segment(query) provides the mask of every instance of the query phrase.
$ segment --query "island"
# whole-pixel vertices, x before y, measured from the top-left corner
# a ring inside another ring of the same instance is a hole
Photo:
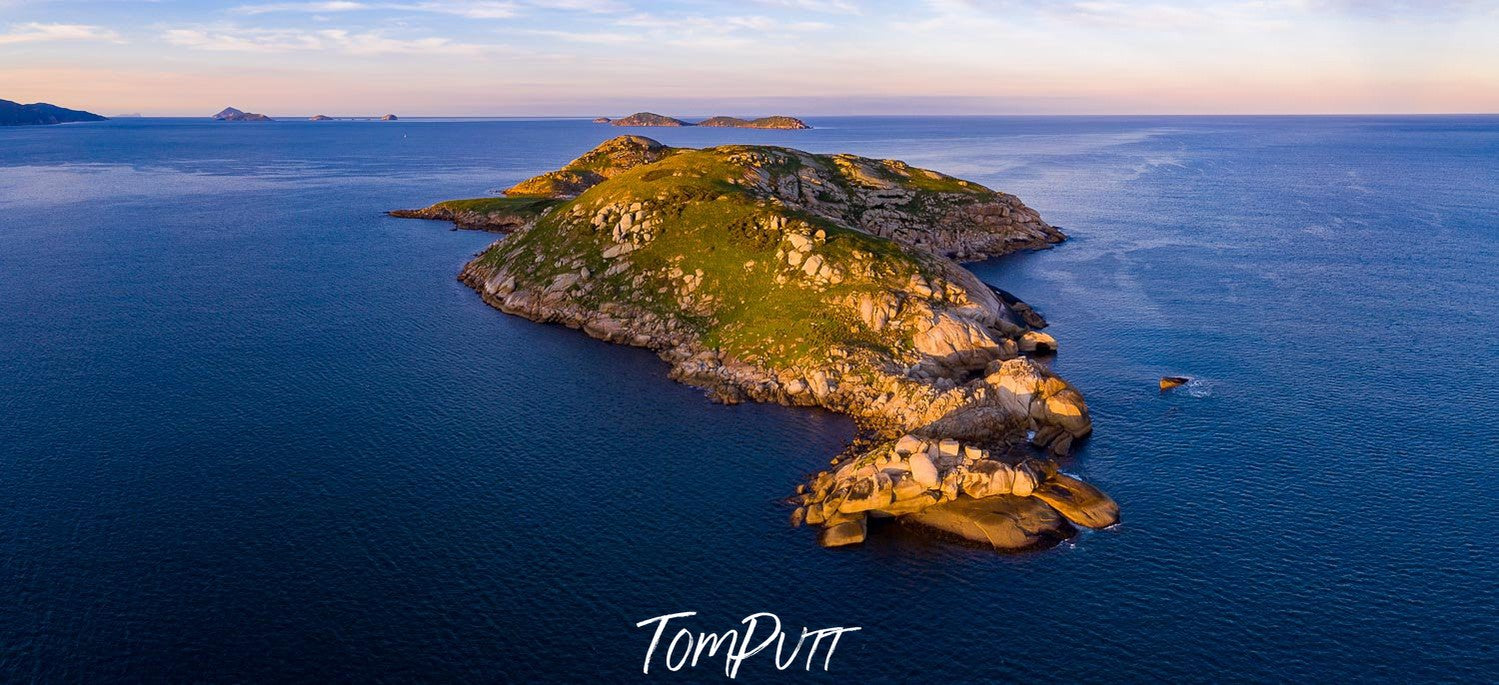
[[[89,112],[65,108],[47,103],[22,104],[17,102],[0,99],[0,125],[7,126],[30,125],[49,125],[65,123],[107,121],[106,117]]]
[[[313,122],[324,121],[332,121],[335,119],[333,117],[319,114],[320,115],[315,115],[309,118],[309,121],[315,121]]]
[[[696,125],[707,127],[726,127],[794,130],[810,129],[811,127],[801,120],[787,116],[771,116],[748,120],[725,116],[716,116],[700,122]]]
[[[680,127],[693,125],[686,121],[650,112],[640,112],[609,122],[615,126],[638,127]]]
[[[726,116],[714,116],[695,124],[679,119],[650,112],[640,112],[623,118],[613,120],[603,117],[594,120],[595,123],[610,123],[616,126],[639,127],[672,127],[695,126],[798,130],[813,128],[797,118],[786,116],[770,116],[749,120]]]
[[[266,115],[257,113],[247,113],[232,107],[228,107],[213,115],[211,118],[217,121],[238,122],[268,122],[274,120]]]
[[[380,121],[397,121],[398,117],[393,114],[387,114],[380,117]]]
[[[1041,316],[1010,294],[989,286],[957,263],[1052,246],[1066,237],[1013,195],[894,160],[813,154],[783,147],[734,145],[702,149],[674,148],[638,135],[607,141],[561,168],[521,182],[497,197],[441,202],[423,209],[393,211],[394,216],[452,221],[459,227],[507,233],[464,266],[458,278],[502,312],[577,329],[605,341],[648,348],[670,364],[670,378],[702,388],[717,402],[759,401],[832,410],[855,418],[860,436],[827,469],[810,475],[789,498],[791,524],[819,526],[821,544],[832,547],[863,542],[874,526],[906,526],[1005,552],[1048,546],[1074,535],[1077,525],[1098,529],[1118,522],[1118,507],[1105,493],[1058,469],[1093,428],[1083,396],[1048,367],[1057,345]]]

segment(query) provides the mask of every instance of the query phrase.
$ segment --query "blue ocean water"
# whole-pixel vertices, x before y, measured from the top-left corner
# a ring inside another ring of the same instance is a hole
[[[975,272],[1045,312],[1062,347],[1054,366],[1088,397],[1097,433],[1065,468],[1104,488],[1122,505],[1124,524],[1046,552],[1009,557],[900,535],[876,535],[860,549],[820,550],[809,531],[789,528],[782,498],[853,435],[839,415],[762,405],[720,406],[669,380],[653,355],[498,313],[454,279],[461,265],[496,236],[383,216],[385,210],[487,193],[566,161],[620,130],[567,119],[245,124],[153,119],[0,130],[0,600],[0,680],[638,681],[650,634],[635,623],[662,614],[696,610],[688,628],[725,631],[753,612],[773,611],[791,627],[861,626],[841,641],[825,679],[858,682],[1499,680],[1499,557],[1491,551],[1499,498],[1499,117],[813,118],[811,132],[657,128],[643,132],[675,146],[751,142],[903,159],[1015,193],[1073,237],[1059,248],[973,265]],[[672,674],[656,659],[651,676],[678,683],[720,679],[721,660]],[[757,683],[791,676],[757,657],[738,676]],[[1189,388],[1158,394],[1161,374],[1193,375]]]

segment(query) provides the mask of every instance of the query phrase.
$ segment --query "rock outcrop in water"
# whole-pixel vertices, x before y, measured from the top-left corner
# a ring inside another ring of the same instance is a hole
[[[1159,382],[1159,390],[1164,391],[1188,384],[1192,380],[1184,376],[1162,376]]]
[[[608,341],[650,348],[671,364],[671,378],[702,387],[724,403],[749,400],[828,408],[854,417],[864,433],[859,442],[797,490],[792,521],[822,526],[825,546],[852,544],[865,538],[869,518],[898,518],[906,524],[1005,550],[1045,545],[1071,535],[1073,524],[1101,528],[1117,521],[1117,506],[1099,490],[1057,471],[1057,465],[1092,428],[1083,397],[1043,363],[1058,343],[1033,327],[1039,316],[1009,295],[989,287],[955,262],[1047,247],[1065,236],[1013,196],[901,162],[761,146],[726,146],[699,150],[670,148],[647,138],[622,135],[561,168],[517,184],[502,197],[447,202],[395,215],[450,220],[464,227],[511,232],[466,266],[459,277],[500,310],[543,322],[561,323]]]
[[[12,101],[0,99],[0,126],[27,125],[48,125],[64,123],[106,121],[106,117],[85,111],[69,109],[46,103],[23,104]]]

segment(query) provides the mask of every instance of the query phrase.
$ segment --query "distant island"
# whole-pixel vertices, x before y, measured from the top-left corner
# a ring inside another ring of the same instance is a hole
[[[697,126],[710,127],[726,127],[799,130],[812,128],[801,120],[786,116],[771,116],[748,120],[725,116],[715,116],[698,123]]]
[[[595,123],[610,123],[616,126],[641,127],[677,127],[692,126],[801,130],[813,128],[797,118],[786,116],[770,116],[749,120],[726,116],[715,116],[695,124],[679,119],[650,112],[640,112],[623,118],[612,120],[603,117],[595,119]]]
[[[1102,528],[1118,522],[1118,506],[1099,489],[1059,471],[1057,462],[1093,430],[1084,398],[1044,362],[1058,347],[1041,316],[1010,294],[991,287],[957,263],[1057,244],[1066,237],[1013,195],[894,160],[814,154],[782,147],[733,145],[704,149],[672,148],[645,137],[621,135],[560,168],[521,182],[497,197],[449,201],[391,215],[453,221],[460,227],[509,232],[464,267],[459,278],[500,310],[541,322],[560,323],[606,341],[649,348],[670,364],[670,378],[703,388],[725,404],[749,400],[828,409],[855,417],[863,436],[795,491],[791,523],[819,526],[825,547],[862,543],[875,519],[1006,551],[1048,546],[1075,534],[1075,526]]]
[[[106,121],[106,117],[86,111],[69,109],[46,103],[23,104],[12,101],[0,99],[0,125],[6,126],[27,125],[48,125],[66,123]]]
[[[268,122],[274,120],[266,115],[257,113],[247,113],[232,107],[228,107],[212,116],[211,118],[218,121],[239,122]]]
[[[312,116],[307,120],[311,121],[334,121],[339,119],[326,115],[321,114]],[[358,121],[368,121],[375,120],[377,117],[344,117],[343,120]],[[393,114],[386,114],[377,118],[381,121],[399,121],[398,117]],[[255,117],[260,115],[251,115]]]
[[[125,114],[120,114],[112,115],[111,119],[112,118],[142,118],[144,114],[138,113],[127,113]]]
[[[621,126],[642,127],[646,126],[655,127],[676,127],[691,126],[692,124],[679,119],[649,112],[641,112],[611,121],[612,125]]]

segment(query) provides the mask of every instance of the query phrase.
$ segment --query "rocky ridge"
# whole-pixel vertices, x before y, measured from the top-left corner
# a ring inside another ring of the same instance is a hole
[[[724,403],[750,400],[827,408],[856,418],[864,437],[797,489],[792,522],[822,526],[822,544],[835,546],[863,541],[870,518],[888,518],[1001,550],[1048,545],[1071,534],[1073,524],[1101,528],[1117,521],[1117,507],[1101,491],[1058,471],[1057,465],[1092,428],[1082,395],[1046,367],[1057,340],[1035,329],[1040,317],[1009,294],[991,288],[954,262],[1049,246],[1065,237],[1012,195],[895,161],[810,153],[769,146],[727,146],[698,150],[673,148],[633,135],[606,142],[561,169],[521,182],[500,198],[452,201],[395,215],[452,220],[462,226],[511,232],[466,265],[459,277],[496,308],[538,321],[560,323],[607,341],[651,348],[671,365],[671,378],[699,386]]]

